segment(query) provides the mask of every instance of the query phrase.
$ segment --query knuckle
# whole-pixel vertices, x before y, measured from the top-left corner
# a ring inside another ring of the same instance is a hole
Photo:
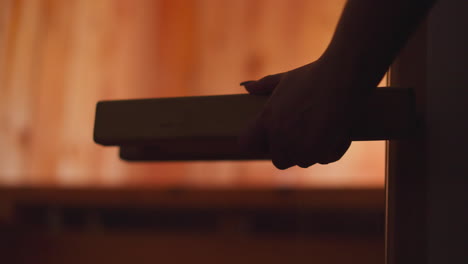
[[[320,160],[319,163],[320,164],[324,165],[328,164],[333,163],[339,160],[342,157],[327,157],[325,158]]]
[[[306,168],[310,167],[316,163],[314,162],[308,162],[306,163],[302,162],[298,162],[297,165],[302,168]]]
[[[276,159],[272,160],[274,166],[279,169],[282,170],[284,170],[292,166],[287,163],[288,162],[281,160]]]

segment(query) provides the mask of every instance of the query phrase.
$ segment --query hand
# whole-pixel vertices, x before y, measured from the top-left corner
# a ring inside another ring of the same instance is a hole
[[[351,93],[351,79],[347,78],[326,65],[323,61],[319,60],[288,72],[267,76],[257,81],[245,82],[243,84],[249,93],[255,95],[271,95],[264,109],[240,138],[240,144],[247,152],[256,153],[269,153],[275,166],[279,169],[286,169],[295,165],[305,168],[317,163],[326,164],[339,160],[351,145],[350,134],[351,121],[356,103]]]

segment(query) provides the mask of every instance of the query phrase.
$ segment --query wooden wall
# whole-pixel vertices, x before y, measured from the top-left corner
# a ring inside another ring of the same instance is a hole
[[[117,149],[98,147],[92,140],[94,107],[97,100],[110,99],[242,93],[239,82],[290,69],[307,63],[318,57],[327,45],[345,0],[328,1],[294,0],[40,0],[0,0],[0,185],[96,186],[160,186],[199,187],[280,186],[304,187],[317,186],[345,186],[354,187],[383,185],[384,165],[384,142],[354,144],[344,159],[333,165],[278,171],[268,162],[229,162],[130,164],[118,160]]]

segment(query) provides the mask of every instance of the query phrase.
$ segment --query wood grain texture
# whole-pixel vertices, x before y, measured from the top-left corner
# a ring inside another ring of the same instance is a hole
[[[98,100],[240,93],[239,82],[286,70],[305,64],[318,57],[327,45],[345,1],[273,0],[157,0],[72,0],[68,1],[54,0],[43,1],[3,0],[0,5],[0,183],[4,185],[101,186],[189,186],[193,187],[282,186],[306,187],[311,186],[382,186],[384,170],[384,142],[354,144],[344,159],[333,165],[315,167],[305,170],[297,168],[285,171],[276,171],[269,162],[247,162],[128,164],[118,160],[117,149],[111,150],[95,145],[92,140],[92,132],[95,104]]]

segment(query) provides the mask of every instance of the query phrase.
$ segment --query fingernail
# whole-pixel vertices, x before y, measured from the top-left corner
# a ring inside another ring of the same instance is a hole
[[[244,86],[250,83],[256,82],[251,80],[249,81],[245,81],[240,83],[241,86]]]

